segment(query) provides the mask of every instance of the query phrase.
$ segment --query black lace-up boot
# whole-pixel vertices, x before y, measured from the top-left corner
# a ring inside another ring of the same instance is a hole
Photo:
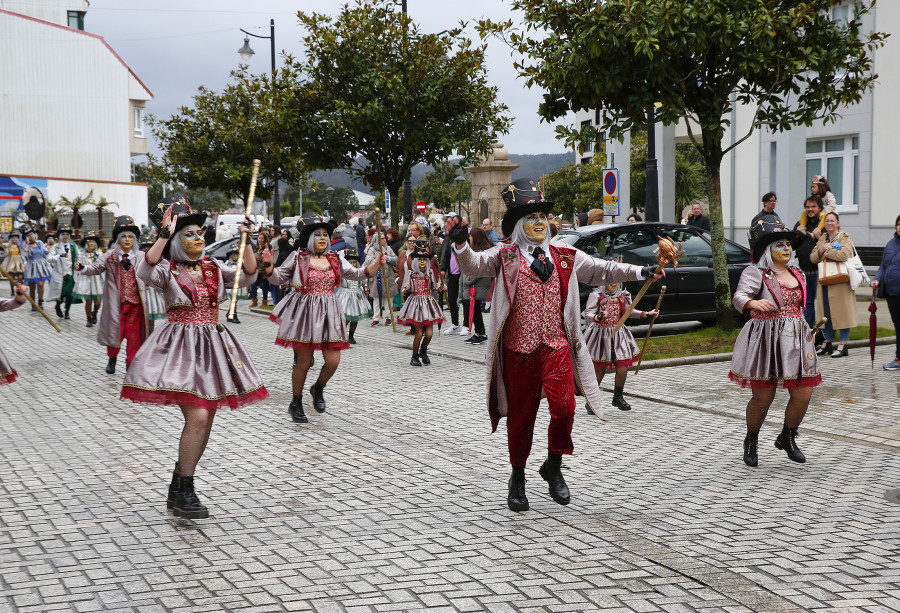
[[[752,433],[748,432],[745,437],[743,445],[744,449],[743,459],[746,465],[752,467],[757,467],[758,465],[757,447],[758,441],[758,433]]]
[[[552,499],[559,504],[566,505],[570,502],[570,494],[561,472],[561,466],[562,456],[555,454],[548,454],[547,459],[541,467],[539,473],[549,486],[549,493]]]
[[[509,482],[509,488],[507,501],[509,509],[515,512],[521,512],[529,510],[529,504],[525,492],[525,466],[521,467],[513,467],[511,476]]]
[[[796,443],[796,439],[798,435],[798,428],[789,428],[785,425],[782,431],[777,438],[775,442],[775,447],[784,450],[792,461],[799,463],[805,463],[806,459],[804,455],[798,447]]]
[[[168,488],[167,503],[167,509],[173,509],[178,489],[180,476],[178,464],[176,462],[176,466],[172,474],[172,479]]]
[[[209,510],[200,501],[194,489],[194,475],[189,476],[180,476],[179,481],[178,490],[176,494],[174,506],[174,512],[176,516],[187,519],[201,519],[209,517]]]
[[[300,423],[308,423],[308,419],[304,411],[302,399],[302,396],[293,396],[292,400],[289,406],[289,412],[293,421]]]
[[[316,382],[310,389],[313,399],[313,408],[318,412],[323,414],[326,410],[326,406],[324,398],[324,389],[325,385]]]
[[[632,408],[630,404],[625,400],[623,394],[624,386],[614,386],[614,393],[613,398],[611,404],[616,407],[623,411],[628,411]]]

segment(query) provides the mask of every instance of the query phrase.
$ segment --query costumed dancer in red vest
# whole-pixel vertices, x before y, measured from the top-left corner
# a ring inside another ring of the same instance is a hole
[[[578,250],[562,244],[551,246],[547,214],[552,211],[553,203],[545,200],[534,179],[518,179],[503,189],[501,195],[508,209],[501,222],[504,235],[511,239],[511,246],[499,245],[483,252],[474,252],[467,245],[468,232],[465,226],[454,227],[449,234],[462,273],[474,277],[497,277],[491,307],[487,357],[487,401],[493,429],[497,428],[500,418],[506,416],[510,463],[512,467],[507,502],[512,511],[526,511],[529,507],[525,491],[525,465],[531,450],[534,425],[543,389],[549,404],[548,456],[538,472],[548,482],[550,495],[558,504],[568,504],[571,495],[561,472],[562,455],[574,452],[571,436],[577,390],[585,395],[590,406],[601,415],[601,398],[592,362],[580,330],[579,282],[595,286],[644,279],[652,270],[591,257]]]
[[[290,254],[283,264],[273,270],[269,277],[269,282],[278,286],[290,283],[293,290],[280,300],[270,316],[271,321],[279,324],[276,344],[293,350],[297,359],[292,371],[293,398],[289,406],[290,415],[295,422],[308,423],[302,401],[303,387],[316,350],[322,350],[324,363],[316,381],[310,388],[314,409],[320,413],[325,412],[324,388],[329,379],[333,376],[340,362],[340,351],[350,347],[344,313],[334,290],[340,286],[342,277],[353,280],[360,280],[371,277],[388,257],[381,255],[365,268],[352,266],[346,259],[331,251],[330,237],[336,226],[313,213],[306,213],[298,221],[296,227],[300,233],[296,242],[298,250]],[[267,267],[273,267],[272,262],[264,262]]]
[[[398,321],[400,325],[412,326],[414,331],[413,354],[410,364],[414,366],[430,365],[431,361],[427,354],[427,348],[432,338],[434,324],[443,323],[444,319],[441,309],[432,294],[433,290],[444,291],[444,286],[437,281],[431,262],[431,255],[428,240],[424,237],[415,240],[413,250],[401,285],[402,291],[408,297],[398,315]]]
[[[16,380],[18,376],[2,346],[0,346],[0,386],[12,383]],[[14,298],[0,298],[0,311],[12,310],[19,307],[26,301],[25,294],[29,289],[23,284],[20,283],[14,286],[15,294]]]
[[[179,406],[185,420],[179,443],[178,458],[169,488],[167,506],[177,516],[190,519],[206,518],[210,515],[207,507],[201,503],[194,489],[195,469],[207,446],[216,411],[226,407],[233,409],[265,399],[268,393],[250,357],[238,339],[219,320],[219,304],[227,299],[226,287],[234,281],[236,269],[204,257],[204,234],[200,228],[207,215],[192,211],[184,195],[175,195],[160,202],[151,217],[160,229],[159,238],[136,265],[137,277],[161,293],[168,319],[144,343],[126,374],[120,398],[141,403]],[[250,244],[246,248],[241,285],[246,287],[256,279],[256,264]],[[253,227],[246,221],[239,231],[249,233]]]
[[[123,339],[126,343],[126,370],[149,332],[144,292],[144,282],[135,276],[135,265],[145,257],[136,244],[140,231],[132,217],[124,215],[116,218],[109,247],[96,262],[86,265],[82,263],[76,264],[76,270],[88,276],[106,273],[102,305],[97,326],[97,340],[99,344],[107,346],[108,363],[106,369],[107,374],[115,374],[117,358]]]
[[[750,387],[753,394],[746,407],[747,432],[744,441],[744,463],[751,467],[758,466],[758,435],[779,387],[788,390],[789,398],[785,411],[782,431],[775,440],[775,447],[784,450],[791,461],[803,463],[807,460],[796,444],[797,431],[807,411],[813,390],[822,380],[815,344],[815,335],[803,316],[807,290],[804,272],[796,266],[793,250],[801,240],[799,234],[788,230],[776,215],[764,215],[750,228],[749,239],[754,264],[744,269],[733,297],[733,303],[738,312],[751,314],[735,342],[729,378],[742,387]]]
[[[631,295],[618,283],[596,288],[589,294],[584,313],[584,318],[588,325],[585,335],[585,341],[594,365],[598,384],[601,383],[607,370],[615,370],[614,392],[611,405],[626,412],[632,408],[624,398],[623,393],[628,368],[640,360],[640,351],[630,330],[624,324],[613,336],[612,332],[622,315],[631,304]],[[657,311],[642,311],[634,309],[628,318],[642,318],[658,315]],[[588,413],[594,414],[589,406]]]

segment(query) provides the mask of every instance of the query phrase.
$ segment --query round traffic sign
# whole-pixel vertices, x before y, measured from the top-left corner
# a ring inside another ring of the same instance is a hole
[[[418,201],[415,206],[416,210],[420,212],[420,213],[424,213],[426,209],[426,203],[422,201]]]
[[[617,186],[616,181],[616,176],[614,172],[609,172],[606,176],[604,180],[604,188],[607,194],[614,194]]]

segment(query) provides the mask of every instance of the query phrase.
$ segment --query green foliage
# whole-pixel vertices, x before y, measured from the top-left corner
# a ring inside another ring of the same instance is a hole
[[[147,183],[148,187],[148,207],[152,208],[167,195],[182,192],[186,194],[191,205],[196,210],[211,213],[224,211],[234,207],[233,198],[222,192],[211,190],[203,187],[191,189],[182,184],[175,182],[170,182],[163,166],[152,156],[148,156],[148,162],[134,164],[133,181]]]
[[[706,186],[705,174],[702,161],[694,160],[680,151],[676,149],[675,162],[675,208],[673,221],[681,221],[681,212],[695,201],[705,196]]]
[[[685,120],[693,143],[704,160],[711,225],[718,324],[731,329],[731,308],[722,217],[719,169],[724,153],[764,125],[777,132],[819,121],[834,122],[843,106],[855,103],[874,84],[873,53],[887,38],[883,32],[862,32],[862,15],[871,11],[875,0],[858,1],[853,18],[844,24],[830,20],[828,12],[836,0],[783,0],[779,2],[735,0],[617,0],[564,2],[560,0],[512,0],[511,8],[523,13],[525,30],[514,28],[512,21],[500,23],[481,21],[478,27],[483,37],[492,34],[502,38],[527,59],[514,64],[528,86],[537,85],[547,91],[538,113],[549,122],[566,115],[571,109],[601,108],[602,126],[559,126],[556,133],[571,147],[596,139],[596,130],[606,130],[613,138],[618,132],[645,123],[645,110],[658,103],[657,120],[669,125]],[[735,102],[755,109],[751,130],[727,149],[723,149],[723,139],[734,94]],[[691,132],[691,121],[699,127],[700,134]]]
[[[595,154],[590,163],[583,165],[575,165],[570,161],[557,171],[544,176],[545,197],[555,203],[555,213],[567,220],[573,220],[575,212],[586,212],[594,208],[602,208],[602,171],[606,162],[606,154]]]
[[[439,209],[444,210],[456,207],[458,201],[467,202],[471,199],[471,181],[468,177],[468,173],[457,163],[444,161],[436,163],[434,168],[423,176],[419,184],[413,188],[412,193],[413,202],[423,201]],[[467,177],[465,181],[458,182],[454,179],[458,176]]]
[[[164,120],[151,116],[149,120],[154,135],[164,153],[161,163],[165,180],[193,189],[203,188],[225,194],[227,198],[246,200],[250,188],[253,159],[261,159],[261,169],[255,194],[260,198],[270,198],[276,178],[292,183],[300,183],[305,180],[306,170],[300,150],[290,135],[290,118],[295,110],[291,107],[297,76],[289,66],[277,71],[276,75],[253,76],[243,67],[231,73],[232,82],[220,94],[200,86],[192,107],[181,107],[176,115]]]
[[[357,1],[344,5],[337,16],[298,11],[298,18],[306,33],[302,41],[307,54],[303,60],[288,59],[291,70],[305,78],[293,90],[291,136],[313,168],[343,168],[362,178],[373,191],[390,190],[395,211],[403,206],[399,198],[402,182],[419,162],[434,165],[456,154],[469,164],[480,153],[490,152],[492,143],[511,126],[506,106],[497,101],[497,88],[488,85],[485,67],[485,46],[475,46],[456,27],[441,35],[423,34],[392,0]]]

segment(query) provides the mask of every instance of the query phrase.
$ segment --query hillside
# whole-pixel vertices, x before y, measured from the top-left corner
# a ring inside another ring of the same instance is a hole
[[[534,155],[520,154],[510,154],[510,162],[521,166],[512,173],[512,179],[523,177],[539,177],[543,174],[548,174],[562,167],[567,161],[574,160],[574,155],[570,153],[547,153]],[[351,176],[343,170],[323,170],[312,172],[312,179],[318,182],[334,185],[348,185],[355,189],[371,194],[372,190],[356,177]],[[431,168],[423,163],[413,168],[410,179],[415,187],[420,180]]]

